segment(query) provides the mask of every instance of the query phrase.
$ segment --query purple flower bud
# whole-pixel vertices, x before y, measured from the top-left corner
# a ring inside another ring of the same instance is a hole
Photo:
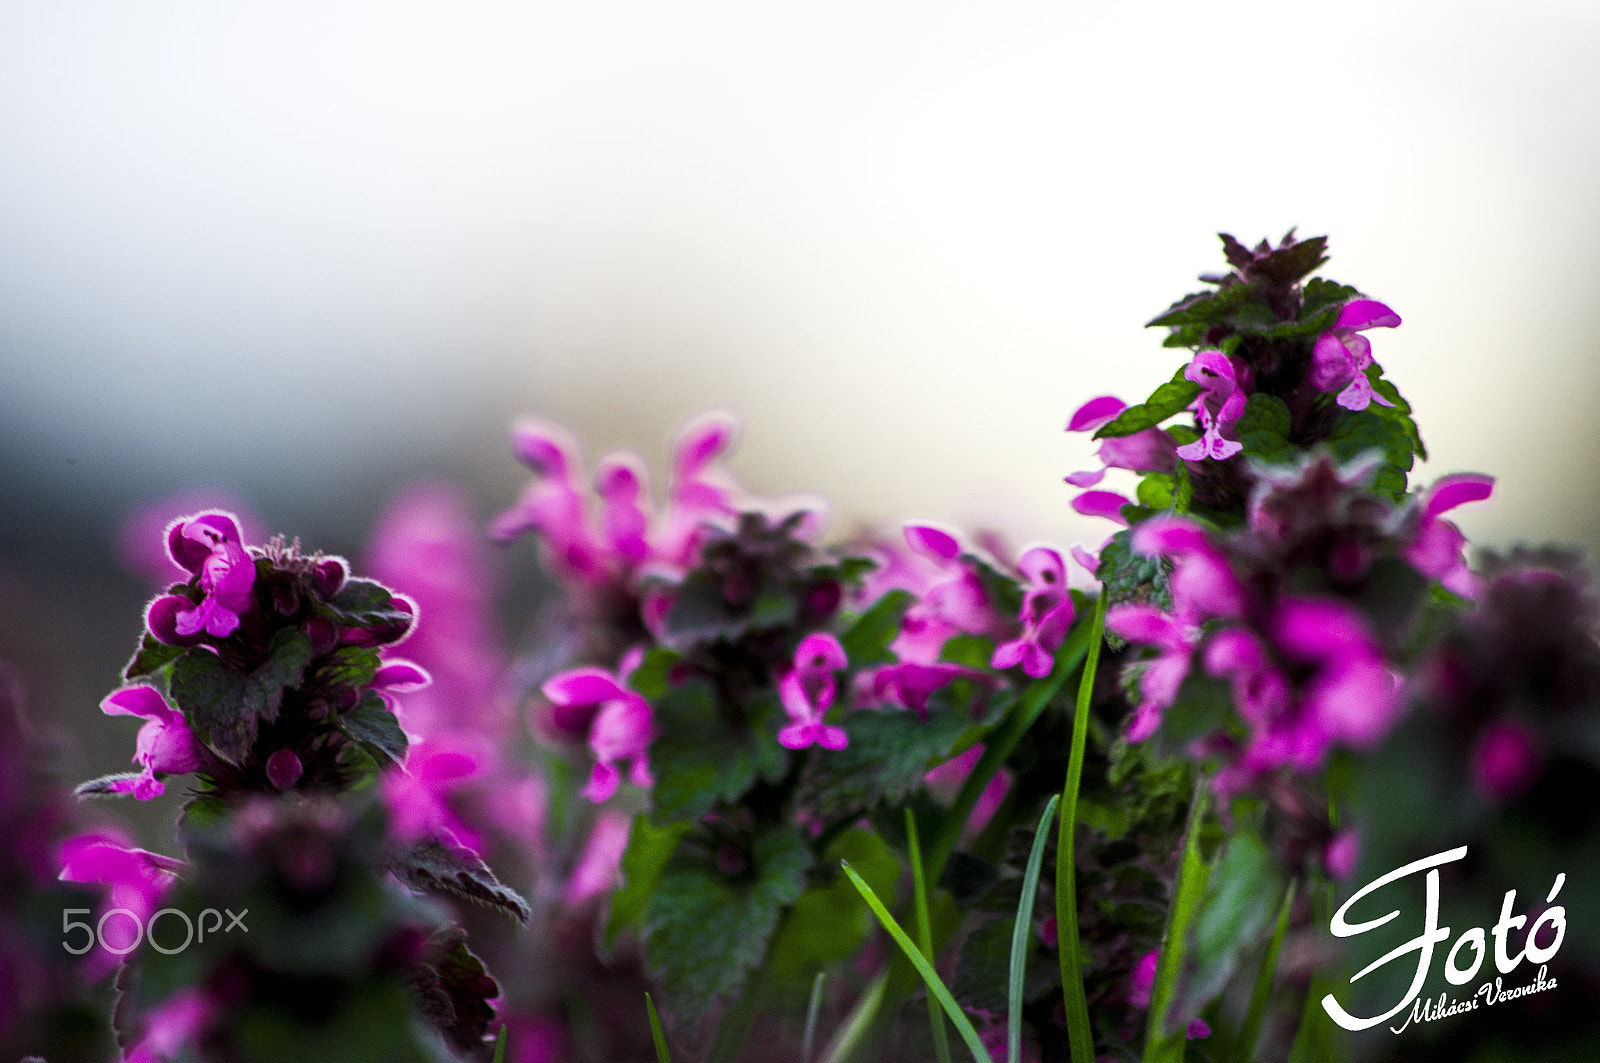
[[[159,641],[170,645],[189,646],[198,644],[202,639],[198,634],[184,635],[178,632],[178,613],[191,611],[195,605],[188,599],[179,595],[168,595],[153,600],[146,612],[146,625],[151,634]]]
[[[325,600],[330,599],[337,594],[349,576],[349,567],[342,557],[327,557],[317,563],[313,571],[313,580],[317,593]]]
[[[1337,881],[1345,881],[1354,872],[1359,855],[1359,834],[1353,830],[1346,830],[1338,833],[1325,846],[1323,854],[1323,864],[1329,876]]]
[[[330,652],[339,644],[340,634],[338,626],[326,617],[312,616],[307,620],[305,629],[315,655],[320,656]]]
[[[293,787],[303,774],[303,765],[298,756],[291,750],[285,748],[274,752],[269,758],[266,765],[266,773],[271,784],[282,792]]]
[[[1480,790],[1487,796],[1500,801],[1511,801],[1527,792],[1538,778],[1543,758],[1533,736],[1526,727],[1518,722],[1502,719],[1489,724],[1479,736],[1473,755],[1474,780]]]

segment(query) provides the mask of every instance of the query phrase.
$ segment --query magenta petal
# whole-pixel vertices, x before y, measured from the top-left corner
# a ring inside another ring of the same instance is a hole
[[[267,777],[274,787],[281,791],[285,791],[293,787],[303,774],[303,764],[295,753],[288,749],[279,749],[269,757],[265,767]]]
[[[1126,603],[1113,606],[1106,612],[1105,629],[1130,642],[1163,646],[1182,644],[1184,633],[1183,625],[1174,617],[1151,605]]]
[[[616,768],[608,763],[601,762],[595,764],[589,781],[582,792],[583,796],[594,803],[602,803],[614,796],[619,784],[619,774]]]
[[[1059,588],[1065,585],[1065,564],[1060,553],[1052,547],[1044,546],[1035,546],[1024,551],[1018,559],[1018,568],[1022,575],[1032,584]]]
[[[1328,660],[1343,654],[1360,653],[1376,656],[1378,652],[1359,613],[1343,603],[1326,599],[1309,599],[1285,598],[1273,623],[1272,637],[1286,653],[1306,661]]]
[[[841,728],[829,725],[824,725],[819,728],[817,743],[827,750],[838,750],[846,748],[848,744],[848,734]]]
[[[1537,746],[1527,728],[1518,723],[1501,720],[1492,723],[1482,731],[1472,755],[1474,780],[1483,793],[1499,800],[1512,800],[1526,792],[1538,776],[1541,758]]]
[[[1107,439],[1101,443],[1097,453],[1105,466],[1140,472],[1172,472],[1175,467],[1175,442],[1164,429],[1151,428],[1125,437]]]
[[[167,595],[154,600],[146,610],[146,626],[157,640],[170,645],[189,646],[197,644],[200,640],[199,635],[193,632],[186,635],[179,632],[178,627],[179,614],[193,611],[195,605],[186,598],[178,595]]]
[[[1326,331],[1314,343],[1310,381],[1320,392],[1331,393],[1340,390],[1350,383],[1355,373],[1354,358],[1338,334]]]
[[[738,432],[738,421],[729,414],[715,411],[700,416],[689,422],[680,432],[672,450],[672,465],[675,481],[694,479],[713,461],[733,446]]]
[[[420,666],[410,661],[397,659],[388,661],[376,670],[371,684],[374,688],[401,693],[411,692],[425,688],[431,684],[432,679],[428,672]]]
[[[1266,662],[1261,645],[1254,635],[1240,629],[1229,629],[1217,633],[1206,646],[1203,657],[1206,670],[1210,675],[1223,676],[1255,671],[1263,668]]]
[[[1133,532],[1132,544],[1138,552],[1152,556],[1169,556],[1200,552],[1209,552],[1212,548],[1206,533],[1198,524],[1186,518],[1173,516],[1164,517],[1158,516],[1144,522]]]
[[[1492,494],[1495,481],[1494,477],[1473,473],[1458,473],[1444,476],[1437,481],[1425,492],[1423,505],[1425,516],[1432,518],[1464,504],[1487,500]]]
[[[814,668],[832,671],[845,668],[848,662],[844,649],[833,635],[819,632],[810,634],[803,639],[795,651],[794,662],[796,668]]]
[[[1099,484],[1105,478],[1107,471],[1106,467],[1098,470],[1075,472],[1064,477],[1064,481],[1071,486],[1082,488],[1091,488]]]
[[[559,705],[584,705],[595,704],[626,696],[628,691],[620,685],[610,673],[600,668],[586,667],[560,673],[544,683],[541,689],[549,700]]]
[[[1210,1027],[1203,1019],[1193,1018],[1187,1023],[1185,1035],[1187,1040],[1202,1039],[1209,1037],[1211,1033]]]
[[[916,552],[937,561],[953,561],[960,555],[960,546],[958,538],[949,531],[936,525],[927,523],[909,523],[904,526],[903,534],[908,545]]]
[[[1397,327],[1402,323],[1401,317],[1384,304],[1373,300],[1359,299],[1345,304],[1334,327],[1361,330],[1374,327]]]
[[[198,575],[212,551],[225,543],[242,544],[238,520],[233,514],[222,511],[210,511],[174,521],[167,529],[168,551],[174,562],[191,573]]]
[[[997,647],[991,658],[990,667],[999,670],[1005,670],[1021,664],[1029,644],[1023,638],[1003,643]]]
[[[812,745],[816,735],[816,725],[811,723],[795,723],[782,728],[778,735],[778,742],[786,748],[793,750],[799,750],[807,748]]]
[[[169,721],[175,718],[181,719],[178,713],[170,707],[160,693],[152,686],[140,685],[125,688],[114,692],[101,700],[101,711],[108,715],[131,715],[149,719]]]
[[[1075,511],[1086,516],[1104,518],[1125,526],[1128,522],[1121,514],[1122,507],[1132,504],[1130,500],[1124,496],[1115,492],[1100,490],[1082,492],[1072,500],[1071,505]]]
[[[1098,569],[1099,561],[1097,554],[1091,552],[1080,544],[1074,544],[1070,552],[1074,560],[1091,575],[1095,574]]]
[[[517,421],[512,428],[512,451],[518,459],[543,476],[556,480],[569,481],[575,479],[578,449],[575,441],[564,429],[544,421],[530,418]]]
[[[1126,407],[1126,403],[1114,396],[1106,395],[1091,399],[1078,408],[1071,417],[1066,430],[1074,432],[1094,431],[1115,419]]]

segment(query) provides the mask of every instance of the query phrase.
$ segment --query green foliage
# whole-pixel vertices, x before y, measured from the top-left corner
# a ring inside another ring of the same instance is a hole
[[[400,880],[420,890],[446,893],[507,914],[525,924],[531,914],[526,902],[517,892],[504,885],[474,852],[442,839],[429,839],[394,856],[389,867]]]
[[[744,720],[721,703],[716,687],[706,678],[697,678],[667,691],[653,706],[658,735],[649,749],[649,761],[656,782],[652,792],[653,816],[658,824],[696,818],[710,811],[718,801],[735,802],[762,778],[773,783],[784,776],[789,756],[775,738],[784,715],[774,691],[764,690],[754,696]]]
[[[354,740],[381,766],[395,767],[405,760],[408,747],[408,739],[397,718],[377,692],[370,689],[364,691],[357,705],[340,715],[340,727]]]
[[[324,609],[345,626],[355,628],[372,628],[409,624],[412,616],[399,606],[390,590],[376,581],[353,578],[347,580],[333,597],[326,602]]]
[[[692,1024],[706,1017],[720,1001],[737,993],[751,970],[761,963],[778,925],[781,909],[802,897],[812,854],[798,830],[781,826],[758,835],[747,855],[748,866],[730,874],[718,869],[719,853],[699,852],[685,845],[670,861],[651,897],[645,923],[644,950],[647,969],[663,990],[673,1011]]]
[[[848,959],[862,945],[871,926],[870,913],[857,891],[843,875],[833,870],[842,859],[857,867],[875,891],[891,896],[901,873],[900,865],[887,843],[873,831],[856,828],[837,836],[824,853],[821,874],[831,878],[807,889],[794,905],[774,941],[768,964],[772,974],[782,979],[794,980],[817,968]]]
[[[899,709],[861,710],[852,713],[841,723],[850,738],[847,747],[808,759],[802,775],[799,794],[800,803],[813,806],[824,819],[831,820],[848,814],[869,812],[882,805],[898,803],[920,786],[931,761],[948,757],[954,745],[975,723],[959,688],[971,685],[960,681],[935,692],[929,699],[927,719],[919,719],[915,713]]]
[[[1111,606],[1128,602],[1154,604],[1170,610],[1171,602],[1166,570],[1160,559],[1139,553],[1132,546],[1130,529],[1125,529],[1115,534],[1101,551],[1095,575],[1102,584]],[[1122,642],[1113,636],[1109,642],[1113,649],[1121,648]]]
[[[122,672],[125,679],[131,680],[155,673],[175,660],[185,652],[186,648],[161,642],[147,631],[143,635],[139,647]]]
[[[663,696],[669,688],[669,678],[672,667],[682,658],[675,652],[662,646],[654,646],[647,651],[639,665],[628,677],[629,687],[648,699],[654,700]]]
[[[1237,438],[1243,445],[1245,453],[1274,464],[1292,462],[1299,452],[1287,439],[1293,427],[1289,408],[1280,398],[1259,391],[1248,397],[1245,409],[1235,427]]]
[[[889,591],[856,619],[839,639],[852,667],[861,668],[873,665],[893,662],[895,658],[889,646],[899,634],[904,615],[915,599],[910,593],[899,589]]]
[[[1224,990],[1237,971],[1244,955],[1260,946],[1275,915],[1274,903],[1283,891],[1282,875],[1257,832],[1242,822],[1228,838],[1210,874],[1207,890],[1193,919],[1187,943],[1184,971],[1175,996],[1175,1011],[1181,1015],[1194,1015]]]
[[[606,948],[612,947],[621,930],[637,923],[643,918],[652,892],[671,856],[690,827],[688,822],[679,822],[660,828],[653,825],[647,816],[641,814],[634,817],[627,846],[621,862],[622,883],[611,895],[609,912],[603,938]]]
[[[1327,441],[1331,449],[1340,462],[1348,462],[1370,451],[1377,451],[1385,462],[1377,471],[1371,483],[1372,491],[1398,502],[1406,493],[1407,475],[1415,460],[1410,434],[1400,421],[1375,411],[1383,409],[1374,403],[1367,410],[1342,413]]]
[[[1094,435],[1096,439],[1128,436],[1155,426],[1185,409],[1197,398],[1201,390],[1200,386],[1183,378],[1184,366],[1171,380],[1159,386],[1144,403],[1131,406],[1123,410],[1114,420],[1100,428]]]
[[[313,653],[307,634],[295,627],[280,631],[271,642],[266,660],[250,672],[235,671],[219,654],[200,648],[190,649],[172,665],[171,694],[188,719],[197,736],[225,760],[236,765],[248,756],[260,723],[276,720],[285,689],[299,684]]]

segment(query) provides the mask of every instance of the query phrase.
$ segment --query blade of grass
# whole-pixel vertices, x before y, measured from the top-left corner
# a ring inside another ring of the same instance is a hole
[[[843,1063],[850,1059],[872,1027],[883,1004],[888,975],[886,971],[878,975],[863,993],[827,1047],[823,1063]]]
[[[1025,871],[1011,945],[1008,996],[1008,1063],[1021,1063],[1021,1024],[1026,961],[1032,930],[1032,913],[1048,831],[1059,800],[1058,795],[1052,795],[1037,826],[1033,845]]]
[[[1199,848],[1199,834],[1209,792],[1203,779],[1197,779],[1185,833],[1185,844],[1173,901],[1161,944],[1148,1015],[1143,1063],[1181,1063],[1184,1057],[1185,1029],[1168,1032],[1166,1020],[1176,991],[1176,983],[1182,969],[1185,941],[1190,921],[1205,893],[1211,869],[1201,856]]]
[[[645,995],[649,1021],[658,1063],[671,1063],[671,1058],[659,1017],[650,995],[647,991]]]
[[[1077,913],[1075,869],[1075,838],[1076,812],[1087,739],[1087,725],[1103,635],[1108,593],[1103,589],[1096,603],[1077,697],[1069,762],[1062,792],[1055,879],[1058,944],[1070,1056],[1073,1063],[1094,1063],[1093,1039],[1081,967],[1080,936]]]
[[[1291,878],[1279,910],[1275,928],[1262,962],[1253,990],[1246,1018],[1235,1043],[1232,1063],[1249,1063],[1263,1022],[1273,986],[1276,965],[1287,930],[1296,886],[1296,881]]]
[[[495,1049],[493,1057],[493,1063],[504,1063],[506,1047],[506,1027],[502,1024],[496,1039]]]
[[[913,874],[913,887],[914,907],[918,933],[918,943],[923,956],[931,963],[934,959],[927,894],[914,811],[908,806],[905,810],[905,820],[908,839],[908,847]],[[950,1063],[949,1043],[941,1008],[931,992],[927,998],[930,1026],[937,1063]]]
[[[825,977],[825,973],[819,971],[815,977],[807,1011],[802,1042],[801,1063],[811,1063],[816,1026],[820,1010],[821,998]]]
[[[936,997],[972,1054],[975,1063],[992,1063],[992,1058],[969,1021],[932,966],[890,913],[872,889],[846,861],[841,861],[842,868],[875,915],[897,944],[926,984],[929,992]]]

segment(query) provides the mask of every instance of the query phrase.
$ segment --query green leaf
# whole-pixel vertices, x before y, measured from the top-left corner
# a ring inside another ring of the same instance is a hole
[[[167,644],[159,641],[148,631],[144,633],[139,647],[124,669],[123,675],[125,679],[130,680],[151,674],[175,660],[185,652],[185,647]]]
[[[1160,559],[1140,553],[1131,546],[1131,529],[1123,529],[1115,534],[1101,552],[1095,576],[1103,584],[1111,605],[1128,602],[1155,604],[1166,610],[1171,607],[1166,571]],[[1119,640],[1113,643],[1113,648],[1121,648]]]
[[[732,877],[720,873],[709,857],[680,853],[669,864],[651,898],[645,926],[644,953],[648,972],[662,987],[674,1009],[690,1023],[704,1019],[721,1000],[736,995],[750,971],[762,962],[784,906],[797,901],[805,889],[805,873],[811,862],[810,850],[797,830],[787,827],[773,830],[755,839],[748,871]]]
[[[928,896],[914,809],[909,805],[904,808],[907,848],[913,874],[913,898],[919,948],[924,958],[931,963],[935,961],[935,955],[928,900]],[[927,998],[930,1026],[937,1063],[950,1063],[948,1039],[940,1009],[934,996],[930,993]]]
[[[890,934],[925,983],[929,992],[936,998],[961,1035],[976,1063],[992,1063],[992,1058],[966,1016],[939,977],[936,971],[889,912],[875,893],[848,863],[843,862],[843,869],[879,921]]]
[[[401,881],[417,889],[429,892],[445,892],[509,914],[525,925],[531,914],[527,904],[517,892],[502,884],[482,860],[469,849],[438,839],[432,839],[403,852],[391,859],[390,868]]]
[[[814,805],[819,815],[830,820],[852,812],[869,812],[882,804],[896,804],[919,787],[932,759],[947,757],[953,746],[974,722],[970,712],[954,698],[949,686],[929,697],[927,720],[919,719],[914,712],[897,709],[861,710],[852,713],[841,723],[850,739],[845,749],[818,753],[807,761],[800,783],[799,802]]]
[[[995,651],[995,644],[993,640],[982,636],[962,634],[954,636],[947,640],[941,648],[938,661],[960,664],[976,669],[983,670],[989,667]]]
[[[1252,432],[1268,432],[1286,438],[1292,429],[1292,418],[1287,405],[1282,399],[1264,392],[1256,392],[1249,396],[1244,410],[1236,423],[1237,431],[1241,434]]]
[[[1113,421],[1101,427],[1094,435],[1095,439],[1127,436],[1157,425],[1188,407],[1200,393],[1200,386],[1181,377],[1181,372],[1179,377],[1159,386],[1144,403],[1128,407]]]
[[[327,609],[348,626],[367,628],[396,623],[409,622],[411,615],[398,607],[390,590],[378,582],[365,579],[353,578],[347,580],[336,594],[326,604]]]
[[[784,712],[770,690],[754,698],[747,718],[742,721],[720,704],[715,688],[706,679],[696,679],[671,689],[653,706],[658,734],[648,753],[655,784],[652,790],[652,815],[658,824],[699,817],[709,811],[718,800],[735,802],[761,778],[772,782],[782,778],[788,763],[787,752],[775,739]]]
[[[815,580],[834,580],[850,585],[857,585],[867,575],[879,567],[879,562],[869,557],[845,555],[834,561],[809,568],[807,573]]]
[[[502,1023],[496,1038],[495,1049],[493,1057],[493,1063],[504,1063],[505,1057],[507,1039],[506,1026]],[[669,1059],[666,1063],[670,1063]]]
[[[1398,424],[1406,432],[1412,448],[1417,457],[1426,461],[1428,454],[1412,414],[1412,408],[1393,383],[1383,377],[1381,367],[1374,363],[1365,371],[1375,392],[1393,404],[1389,408],[1374,402],[1368,409]]]
[[[1148,1015],[1143,1063],[1183,1063],[1186,1031],[1180,1026],[1174,1029],[1170,1021],[1177,978],[1182,969],[1187,931],[1195,910],[1206,891],[1209,867],[1201,857],[1199,841],[1207,793],[1198,782],[1185,831],[1183,855],[1168,915],[1167,927],[1163,935]]]
[[[1254,830],[1242,825],[1228,840],[1210,876],[1205,898],[1197,909],[1187,943],[1185,969],[1175,1000],[1175,1013],[1186,1016],[1200,1013],[1212,999],[1221,993],[1237,970],[1243,954],[1259,946],[1275,913],[1274,902],[1284,887],[1270,853]]]
[[[1035,830],[1034,840],[1025,872],[1011,939],[1008,984],[1008,1063],[1021,1063],[1021,1024],[1028,950],[1034,936],[1032,918],[1041,866],[1050,826],[1058,804],[1059,795],[1052,795]],[[1093,668],[1086,665],[1085,686],[1092,688]],[[1098,645],[1091,648],[1091,660],[1097,653]]]
[[[1361,293],[1353,287],[1345,285],[1323,278],[1318,277],[1309,279],[1304,286],[1300,316],[1302,320],[1322,314],[1329,308],[1334,309],[1336,318],[1338,309],[1345,303],[1361,297]]]
[[[339,647],[319,663],[317,671],[320,681],[331,686],[342,686],[359,689],[371,683],[382,663],[381,657],[376,649],[352,645]]]
[[[298,685],[313,655],[308,636],[297,627],[281,630],[272,640],[267,660],[250,673],[239,673],[228,666],[219,655],[203,648],[190,649],[174,663],[170,686],[172,698],[184,712],[197,737],[230,763],[238,764],[248,756],[261,721],[275,721],[285,688]]]
[[[1270,999],[1278,959],[1287,930],[1295,893],[1296,881],[1291,879],[1280,904],[1275,927],[1257,975],[1247,1014],[1234,1045],[1233,1063],[1250,1063]]]
[[[671,1057],[659,1017],[650,994],[646,991],[645,996],[647,1008],[647,1012],[658,1063],[671,1063]]]
[[[1253,299],[1256,287],[1252,284],[1235,284],[1223,289],[1197,293],[1184,297],[1148,323],[1146,327],[1158,327],[1205,326],[1222,323]]]
[[[392,767],[404,761],[407,753],[408,739],[397,718],[375,691],[367,689],[354,707],[341,715],[340,724],[345,733],[361,745],[380,767]]]
[[[1414,463],[1413,452],[1410,436],[1404,427],[1395,420],[1377,413],[1370,408],[1359,412],[1345,412],[1337,421],[1328,439],[1329,448],[1341,462],[1348,462],[1370,451],[1378,451],[1386,463],[1377,470],[1371,485],[1375,492],[1399,502],[1406,490],[1406,475]]]
[[[627,684],[633,690],[652,701],[663,696],[669,688],[669,678],[672,667],[682,658],[678,653],[661,646],[653,646],[646,652],[643,659],[628,677]]]
[[[831,881],[811,887],[798,900],[775,937],[768,962],[774,974],[787,980],[800,977],[810,970],[850,958],[865,940],[871,924],[869,910],[846,878],[835,873]],[[854,827],[838,836],[823,853],[825,871],[843,858],[859,868],[874,888],[886,893],[892,892],[901,875],[900,865],[889,845],[873,831]]]
[[[840,642],[846,653],[852,667],[859,668],[882,663],[891,663],[896,659],[888,647],[898,635],[904,614],[915,600],[909,592],[896,589],[888,592],[857,618],[840,638]]]
[[[634,816],[627,847],[621,861],[622,883],[611,895],[609,913],[603,936],[605,948],[612,949],[621,930],[640,921],[647,909],[651,894],[671,856],[690,827],[688,822],[676,823],[664,828],[656,828],[645,814]]]
[[[1153,510],[1166,510],[1174,504],[1177,477],[1173,474],[1152,473],[1146,475],[1140,480],[1136,493],[1137,500],[1143,506]]]

